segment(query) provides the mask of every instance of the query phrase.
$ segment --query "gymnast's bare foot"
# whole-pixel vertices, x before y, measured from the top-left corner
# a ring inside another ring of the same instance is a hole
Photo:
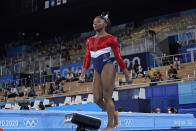
[[[104,131],[109,130],[114,130],[114,127],[106,126],[108,127],[106,127],[100,130]]]
[[[114,122],[113,126],[115,129],[118,125],[119,112],[117,111],[115,111],[114,116]]]

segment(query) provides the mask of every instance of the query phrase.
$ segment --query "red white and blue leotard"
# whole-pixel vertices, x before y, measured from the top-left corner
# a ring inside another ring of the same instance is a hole
[[[110,56],[111,50],[113,50],[114,55],[116,59],[122,70],[126,69],[126,65],[123,60],[121,56],[120,51],[117,40],[114,36],[110,35],[105,35],[107,36],[95,37],[91,37],[87,39],[86,44],[86,53],[83,65],[83,69],[84,68],[88,69],[91,61],[92,59],[92,63],[94,68],[97,72],[101,74],[103,67],[106,63],[111,63]]]

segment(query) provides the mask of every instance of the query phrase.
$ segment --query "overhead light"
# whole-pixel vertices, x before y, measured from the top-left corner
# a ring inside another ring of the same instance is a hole
[[[101,124],[101,120],[98,118],[97,118],[90,116],[77,113],[69,113],[71,114],[66,114],[64,118],[64,122],[67,123],[72,123],[77,125],[77,127],[76,131],[85,131],[87,129],[94,130],[99,129]]]

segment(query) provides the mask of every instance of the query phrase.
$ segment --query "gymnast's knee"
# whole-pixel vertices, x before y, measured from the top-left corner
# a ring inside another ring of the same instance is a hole
[[[106,94],[104,95],[103,96],[105,103],[109,103],[112,102],[112,97],[109,96],[111,95]]]
[[[103,102],[103,98],[94,98],[94,102],[99,105],[100,104],[104,103]]]

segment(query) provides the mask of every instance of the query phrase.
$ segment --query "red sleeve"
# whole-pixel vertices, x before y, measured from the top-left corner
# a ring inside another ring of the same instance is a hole
[[[83,64],[83,68],[88,69],[89,68],[91,59],[89,45],[89,41],[87,38],[86,45],[86,49],[85,58]]]
[[[120,50],[117,39],[114,37],[112,38],[111,47],[112,48],[115,58],[117,61],[119,65],[122,70],[126,69],[126,65],[123,60],[121,56]]]

